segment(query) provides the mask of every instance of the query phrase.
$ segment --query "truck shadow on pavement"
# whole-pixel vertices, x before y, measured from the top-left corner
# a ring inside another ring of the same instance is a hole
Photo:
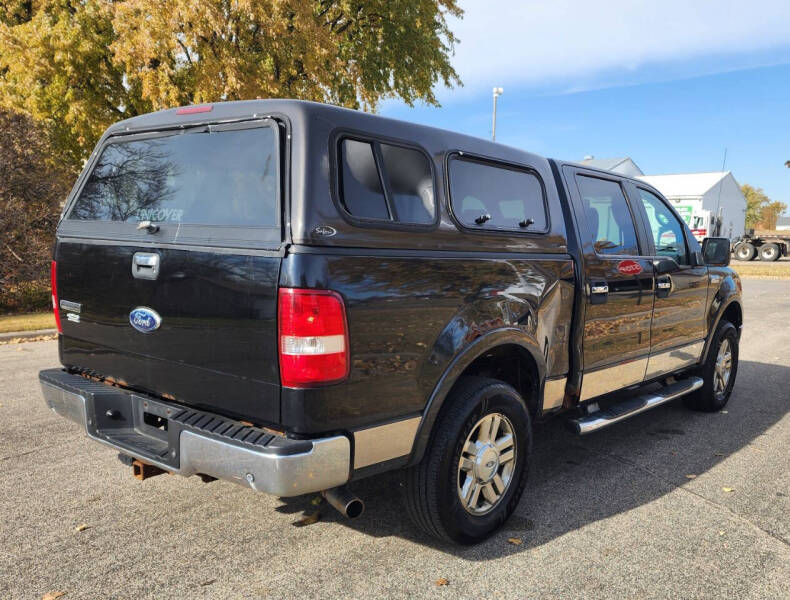
[[[702,413],[689,410],[679,401],[664,405],[586,437],[578,437],[567,430],[561,417],[536,427],[531,468],[526,490],[518,507],[504,527],[488,541],[473,547],[462,547],[441,543],[419,531],[411,522],[402,504],[400,473],[389,473],[352,483],[350,487],[366,504],[366,512],[357,520],[347,520],[324,502],[321,511],[321,521],[335,522],[375,537],[398,536],[471,560],[489,560],[542,545],[569,532],[648,503],[690,482],[688,475],[699,476],[751,444],[759,450],[760,437],[790,411],[790,367],[741,360],[734,393],[724,411],[717,413]],[[309,497],[289,498],[276,510],[298,516],[314,511]],[[506,543],[510,537],[521,538],[521,544],[516,546]]]

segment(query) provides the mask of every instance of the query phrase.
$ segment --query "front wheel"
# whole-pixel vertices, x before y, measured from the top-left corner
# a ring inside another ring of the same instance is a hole
[[[524,401],[515,389],[501,381],[478,377],[464,377],[456,385],[446,400],[447,408],[436,422],[430,443],[421,462],[405,471],[404,480],[406,508],[415,524],[433,536],[456,543],[471,544],[484,540],[503,524],[516,507],[525,487],[532,441],[531,420]]]
[[[727,404],[735,382],[738,366],[739,336],[736,328],[731,322],[721,320],[713,337],[706,361],[701,367],[698,374],[705,382],[700,389],[684,398],[686,405],[693,409],[709,412],[714,412],[720,410]]]

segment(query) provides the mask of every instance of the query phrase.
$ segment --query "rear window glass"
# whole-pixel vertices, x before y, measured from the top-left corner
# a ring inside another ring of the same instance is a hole
[[[450,161],[450,187],[453,212],[462,225],[483,230],[490,229],[513,229],[523,231],[544,232],[547,228],[547,224],[543,188],[537,176],[531,172],[502,167],[466,159],[454,158]]]
[[[428,157],[418,150],[384,143],[343,139],[340,144],[340,196],[343,207],[353,217],[369,220],[376,220],[421,225],[428,225],[435,221],[435,208],[432,173]]]
[[[279,217],[277,181],[278,170],[275,132],[269,126],[229,131],[206,131],[112,143],[106,146],[70,213],[68,219],[131,222],[144,221],[255,227],[274,227],[279,225]]]

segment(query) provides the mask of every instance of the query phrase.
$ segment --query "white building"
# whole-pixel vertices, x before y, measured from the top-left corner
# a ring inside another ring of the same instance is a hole
[[[708,236],[716,236],[732,238],[743,235],[745,226],[746,201],[738,183],[730,171],[698,173],[642,176],[638,177],[656,188],[669,200],[673,203],[676,209],[687,222],[698,239]]]
[[[780,216],[777,221],[776,230],[786,231],[790,230],[790,216]]]

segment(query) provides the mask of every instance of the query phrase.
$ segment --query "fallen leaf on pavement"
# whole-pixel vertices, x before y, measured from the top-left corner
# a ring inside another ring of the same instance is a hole
[[[204,587],[212,584],[217,581],[215,580],[217,579],[211,579],[199,583],[200,586]]]
[[[81,532],[86,530],[90,528],[90,525],[85,524],[81,524],[76,527],[75,528],[75,532]]]
[[[698,476],[695,474],[687,474],[685,477],[688,479],[694,479]]]
[[[55,600],[62,597],[66,594],[65,592],[57,591],[53,591],[47,593],[42,596],[42,600]]]
[[[724,536],[725,535],[725,531],[723,530],[721,530],[718,532],[720,536]]]
[[[444,586],[449,585],[449,580],[443,577],[438,579],[435,582],[437,586]]]
[[[728,487],[722,487],[722,490],[725,492],[730,493],[735,491],[734,488]]]
[[[298,527],[302,527],[314,524],[320,520],[321,516],[320,510],[313,511],[313,513],[306,515],[297,521],[292,524]]]
[[[512,537],[507,539],[508,543],[512,544],[517,546],[522,544],[522,539],[520,538]]]
[[[714,453],[714,456],[721,457],[725,456],[725,454],[724,453],[720,453],[716,452],[718,453]]]

